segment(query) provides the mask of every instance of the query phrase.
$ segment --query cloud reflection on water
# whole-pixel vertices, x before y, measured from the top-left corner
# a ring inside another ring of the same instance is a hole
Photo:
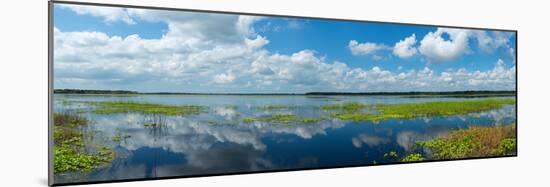
[[[335,140],[345,137],[347,145],[357,150],[363,149],[362,155],[368,153],[370,158],[360,157],[365,160],[356,160],[352,162],[365,163],[386,151],[386,147],[399,147],[406,151],[410,151],[416,142],[444,135],[457,126],[475,124],[479,122],[500,124],[515,119],[515,107],[511,107],[468,115],[447,117],[442,119],[436,118],[425,118],[381,121],[374,123],[358,123],[332,119],[325,119],[315,124],[275,125],[261,122],[247,123],[241,122],[245,117],[278,114],[293,114],[299,116],[314,116],[320,114],[314,108],[308,107],[297,109],[285,109],[270,111],[258,111],[252,106],[247,107],[243,104],[238,107],[230,105],[210,106],[208,113],[189,116],[154,116],[135,113],[100,115],[89,113],[82,114],[93,121],[90,130],[99,132],[94,141],[99,144],[117,148],[117,159],[108,167],[97,170],[87,175],[78,175],[72,178],[66,177],[68,181],[83,180],[99,180],[133,178],[192,175],[279,169],[283,168],[310,167],[326,164],[327,160],[315,155],[295,152],[286,146],[311,142],[324,138]],[[293,155],[291,163],[267,156],[275,153],[269,152],[270,146],[278,146],[276,155]],[[119,134],[132,136],[119,142],[114,142],[110,139]],[[152,152],[159,155],[153,164],[153,157],[144,152]],[[162,124],[157,127],[145,127],[148,122]],[[266,137],[270,137],[276,144],[266,143]],[[346,147],[338,144],[333,146]]]

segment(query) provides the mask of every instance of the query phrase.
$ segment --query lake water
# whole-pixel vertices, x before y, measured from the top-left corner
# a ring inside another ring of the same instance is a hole
[[[55,175],[56,183],[95,181],[178,176],[186,176],[243,172],[362,165],[371,165],[375,163],[390,163],[396,160],[384,157],[385,153],[392,151],[404,153],[410,150],[416,141],[427,140],[446,134],[450,131],[467,127],[471,125],[490,126],[514,123],[516,119],[515,105],[507,105],[499,109],[471,114],[446,117],[420,118],[401,120],[393,119],[376,122],[357,122],[334,119],[326,119],[314,124],[288,125],[276,125],[259,122],[253,123],[243,123],[243,118],[267,116],[273,114],[294,114],[298,116],[318,117],[324,113],[318,106],[354,101],[368,104],[383,103],[405,103],[450,100],[466,100],[462,98],[416,98],[396,96],[329,96],[325,97],[291,96],[172,95],[102,96],[54,94],[54,112],[70,112],[85,111],[93,107],[85,103],[72,101],[133,101],[174,105],[196,105],[207,106],[207,112],[195,115],[181,116],[169,116],[147,115],[138,113],[100,114],[85,112],[81,114],[91,120],[91,124],[85,127],[85,131],[93,132],[94,136],[86,139],[86,143],[104,145],[114,148],[116,157],[111,164],[86,173],[75,172]],[[261,110],[257,108],[270,105],[287,105],[296,107],[272,110]],[[111,139],[120,134],[131,136],[119,142]],[[145,123],[163,123],[161,127],[144,127]]]

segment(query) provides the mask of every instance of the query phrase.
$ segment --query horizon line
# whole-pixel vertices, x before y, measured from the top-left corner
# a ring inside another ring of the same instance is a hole
[[[294,92],[251,92],[247,93],[231,92],[169,92],[165,91],[155,92],[147,92],[128,90],[119,90],[97,89],[53,89],[54,93],[57,92],[75,93],[78,92],[90,92],[89,94],[95,94],[91,92],[98,92],[116,94],[114,93],[125,94],[176,94],[199,95],[339,95],[339,94],[343,95],[380,94],[446,94],[483,93],[517,93],[517,90],[471,90],[449,91],[377,91],[355,92],[324,91],[300,92],[302,93]]]

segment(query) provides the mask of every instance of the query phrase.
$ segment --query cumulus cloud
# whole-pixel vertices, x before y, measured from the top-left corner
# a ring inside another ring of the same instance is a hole
[[[480,51],[487,53],[492,54],[499,48],[504,48],[508,50],[513,47],[509,46],[510,39],[513,35],[512,33],[499,31],[493,31],[473,30],[465,29],[443,28],[439,28],[434,32],[430,32],[424,36],[424,38],[420,41],[419,52],[426,57],[429,62],[435,63],[446,62],[458,59],[464,54],[468,54],[472,52],[469,44],[471,40],[475,40]]]
[[[470,30],[461,29],[443,28],[439,28],[434,32],[430,32],[424,36],[420,43],[419,51],[431,62],[437,63],[438,62],[444,62],[454,60],[464,54],[469,50],[468,41],[470,33]],[[448,35],[450,39],[445,39],[443,35]]]
[[[507,67],[505,63],[495,63],[495,70],[477,71],[462,69],[436,72],[429,68],[402,70],[391,70],[380,67],[362,68],[352,68],[344,62],[328,61],[315,51],[306,49],[286,54],[268,51],[265,47],[270,42],[267,38],[256,33],[253,28],[254,22],[262,18],[228,15],[189,13],[136,9],[126,10],[132,18],[153,22],[162,22],[168,24],[168,31],[159,39],[145,39],[136,34],[125,37],[113,36],[101,32],[85,31],[67,32],[54,28],[54,40],[55,86],[59,88],[82,88],[127,89],[138,90],[154,88],[158,91],[230,92],[294,92],[325,91],[416,91],[480,89],[514,89],[515,81],[515,66]],[[433,60],[442,60],[455,58],[466,50],[463,31],[439,29],[435,32],[429,33],[420,43],[419,52]],[[349,43],[350,50],[356,54],[375,54],[379,50],[387,50],[392,48],[380,44],[362,43],[353,40]],[[416,35],[412,35],[399,42],[394,47],[400,54],[411,55]],[[449,33],[450,40],[443,39],[443,33]]]
[[[473,32],[474,33],[473,35],[476,39],[478,43],[478,47],[483,51],[487,53],[491,53],[495,51],[497,49],[503,47],[509,47],[509,43],[511,35],[513,34],[499,31],[492,31],[490,32],[478,30]]]
[[[391,47],[385,46],[387,45],[372,43],[368,42],[364,43],[359,43],[359,42],[355,40],[351,40],[348,44],[348,47],[353,55],[366,55],[373,54],[378,51],[383,50],[389,49]]]
[[[238,18],[237,24],[236,25],[238,30],[243,34],[249,36],[253,36],[256,34],[254,28],[253,30],[252,24],[264,18],[257,16],[252,16],[240,15]]]
[[[508,50],[508,54],[509,58],[513,59],[513,62],[516,63],[516,52],[514,48],[509,48]]]
[[[393,50],[393,54],[401,58],[408,58],[416,54],[417,52],[417,50],[415,46],[414,46],[416,43],[417,42],[415,34],[412,34],[412,35],[402,40],[401,40],[395,44]]]
[[[214,80],[215,83],[222,84],[230,83],[234,81],[236,77],[234,77],[236,76],[230,73],[223,73],[221,74],[215,75]]]
[[[265,43],[263,36],[223,47],[215,46],[195,51],[182,42],[179,47],[169,48],[161,46],[168,42],[164,39],[143,39],[136,35],[124,38],[96,32],[62,32],[56,29],[55,34],[56,82],[80,80],[75,85],[80,85],[88,79],[90,84],[121,81],[125,82],[132,81],[141,83],[145,81],[160,82],[164,81],[187,82],[192,88],[211,87],[208,82],[219,84],[233,84],[236,91],[242,90],[245,86],[257,91],[273,91],[278,88],[299,92],[340,90],[345,91],[369,91],[446,90],[481,89],[514,89],[515,67],[506,67],[501,59],[495,65],[495,69],[484,71],[469,71],[465,69],[452,70],[436,73],[430,68],[403,70],[395,72],[376,66],[370,69],[352,68],[341,62],[327,62],[312,50],[303,50],[289,55],[269,52],[260,47]],[[247,81],[238,81],[238,76]]]
[[[136,23],[134,19],[132,19],[128,13],[127,9],[112,7],[89,6],[71,5],[67,5],[62,4],[58,5],[55,5],[64,8],[69,9],[80,15],[88,15],[96,17],[101,17],[105,22],[110,23],[116,22],[120,21],[129,24],[134,24]]]

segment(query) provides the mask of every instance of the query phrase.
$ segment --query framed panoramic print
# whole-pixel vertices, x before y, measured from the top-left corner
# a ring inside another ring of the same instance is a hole
[[[516,156],[517,152],[517,31],[509,30],[396,23],[196,10],[56,1],[49,3],[49,185],[63,185],[299,170]]]

